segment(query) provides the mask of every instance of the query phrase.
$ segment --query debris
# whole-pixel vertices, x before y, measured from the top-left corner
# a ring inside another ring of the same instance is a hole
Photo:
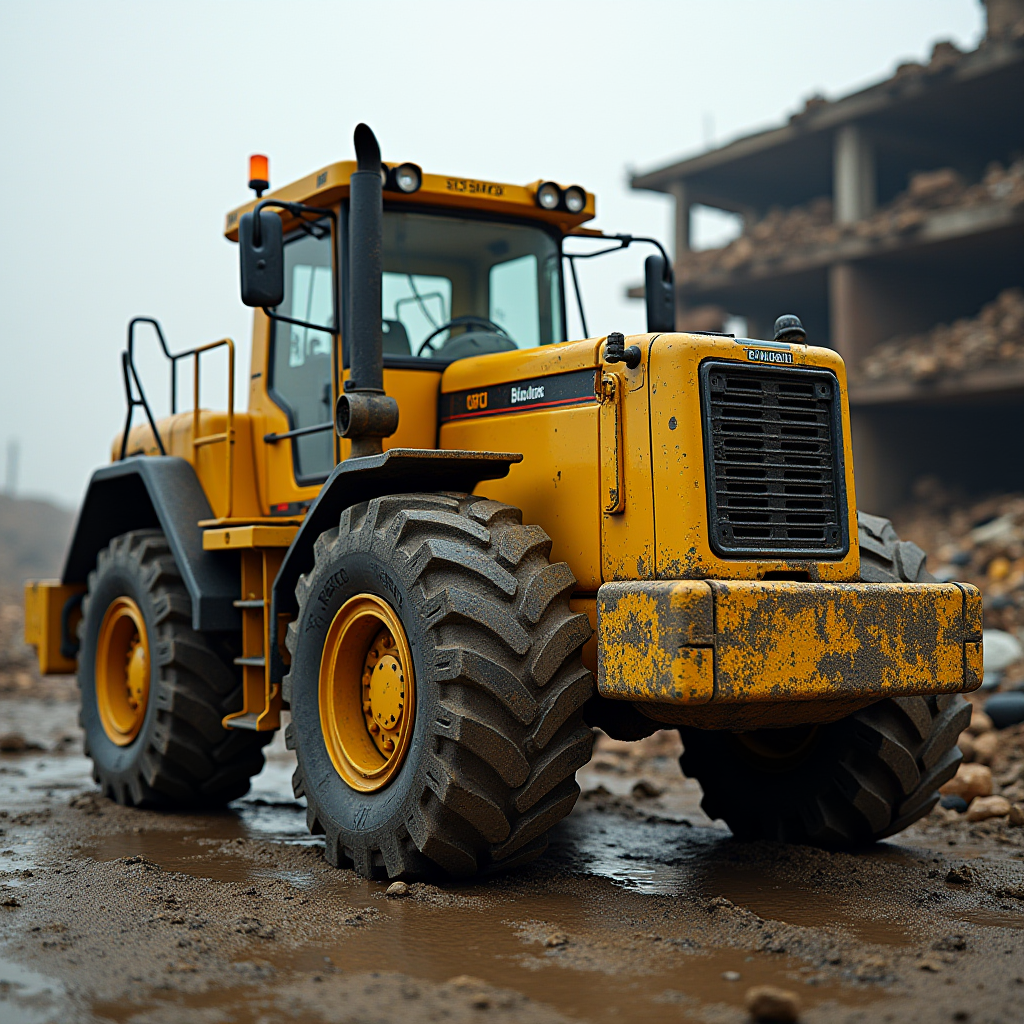
[[[1017,288],[1003,290],[993,301],[984,305],[975,317],[957,319],[951,324],[941,323],[920,334],[894,337],[876,346],[860,365],[863,377],[869,380],[883,380],[895,377],[922,381],[959,373],[967,368],[989,363],[1017,362],[1024,359],[1024,292]],[[987,543],[985,533],[975,542]]]
[[[1024,722],[1024,692],[1018,691],[1007,692],[994,694],[986,703],[986,712],[998,729],[1005,729],[1011,726]]]
[[[102,812],[102,806],[100,803],[100,794],[90,792],[74,796],[69,802],[68,806],[73,809],[79,810],[88,815],[100,815]]]
[[[966,950],[967,946],[966,940],[964,936],[960,934],[949,934],[937,940],[933,943],[931,948],[936,951],[953,952],[958,952]]]
[[[976,875],[975,870],[967,863],[959,865],[955,865],[950,868],[947,873],[945,879],[947,883],[958,885],[970,885],[975,881]]]
[[[746,1008],[755,1021],[776,1024],[792,1024],[798,1020],[801,1007],[800,1000],[794,992],[768,985],[751,987],[746,994]]]
[[[1024,657],[1024,648],[1016,637],[1006,631],[997,629],[984,629],[983,634],[983,651],[985,671],[1001,672]],[[1013,525],[1011,520],[1006,531],[1008,536],[988,537],[978,543],[990,543],[1012,538]],[[995,523],[999,523],[1004,519],[1010,519],[1010,517],[1002,517]],[[1008,572],[999,578],[1005,580]]]
[[[997,734],[993,731],[981,735],[974,740],[973,747],[973,761],[983,765],[990,765],[999,747],[1000,740]]]
[[[24,752],[28,747],[27,742],[22,734],[17,732],[11,732],[0,735],[0,752],[7,753],[15,753]]]
[[[940,787],[940,794],[960,796],[969,803],[974,797],[985,797],[992,794],[992,773],[990,768],[984,765],[974,764],[961,764],[955,776]]]
[[[965,814],[966,820],[974,822],[981,821],[996,817],[1008,816],[1011,806],[1010,802],[1004,797],[995,795],[984,797],[976,797],[970,804]]]
[[[966,731],[974,736],[978,736],[984,733],[992,731],[994,727],[992,720],[987,714],[976,707],[972,708],[972,717]]]
[[[394,881],[387,889],[385,895],[390,898],[400,898],[408,895],[410,890],[408,884],[402,881]]]
[[[562,947],[568,943],[568,936],[563,933],[555,932],[548,935],[544,940],[545,947],[552,948]]]
[[[648,799],[660,796],[664,791],[664,787],[658,785],[646,779],[640,779],[632,788],[631,792],[633,797],[639,799]]]

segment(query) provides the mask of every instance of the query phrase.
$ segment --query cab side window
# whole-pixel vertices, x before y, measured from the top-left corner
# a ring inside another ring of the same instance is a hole
[[[333,418],[331,395],[331,370],[332,334],[274,320],[272,327],[269,386],[271,398],[288,413],[290,430],[330,423]],[[276,310],[277,314],[333,328],[333,282],[331,237],[325,226],[322,238],[302,232],[287,241],[285,247],[285,298]],[[334,432],[327,430],[290,439],[293,446],[296,480],[313,482],[328,475],[334,466]]]

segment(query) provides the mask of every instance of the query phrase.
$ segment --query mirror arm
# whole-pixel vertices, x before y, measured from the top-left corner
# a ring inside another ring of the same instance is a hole
[[[306,321],[300,320],[277,314],[268,307],[261,307],[263,312],[269,319],[295,325],[309,329],[316,330],[336,336],[340,336],[340,330],[336,328],[311,323]]]

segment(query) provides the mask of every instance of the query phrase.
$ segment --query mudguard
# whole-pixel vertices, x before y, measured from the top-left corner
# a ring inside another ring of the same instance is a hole
[[[390,494],[447,491],[471,492],[480,481],[506,477],[512,465],[522,461],[522,454],[453,450],[394,448],[377,455],[344,460],[335,468],[308,511],[286,554],[273,586],[271,608],[272,622],[277,622],[279,615],[294,616],[297,611],[295,588],[301,574],[313,568],[313,544],[323,532],[337,525],[342,512],[351,506]],[[273,645],[271,651],[271,680],[280,684],[286,671],[278,645]]]
[[[236,553],[203,551],[200,521],[213,519],[213,512],[192,466],[184,458],[168,456],[135,456],[104,466],[93,474],[75,526],[62,577],[63,584],[85,584],[101,550],[115,537],[136,529],[161,529],[165,534],[191,600],[193,628],[199,631],[240,630],[241,614],[233,604],[240,594],[239,560]]]

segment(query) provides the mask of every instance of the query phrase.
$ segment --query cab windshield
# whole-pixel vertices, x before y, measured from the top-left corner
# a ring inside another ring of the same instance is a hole
[[[555,238],[541,227],[426,213],[389,210],[384,212],[382,304],[384,355],[449,361],[473,355],[534,347],[564,341],[559,245]]]

